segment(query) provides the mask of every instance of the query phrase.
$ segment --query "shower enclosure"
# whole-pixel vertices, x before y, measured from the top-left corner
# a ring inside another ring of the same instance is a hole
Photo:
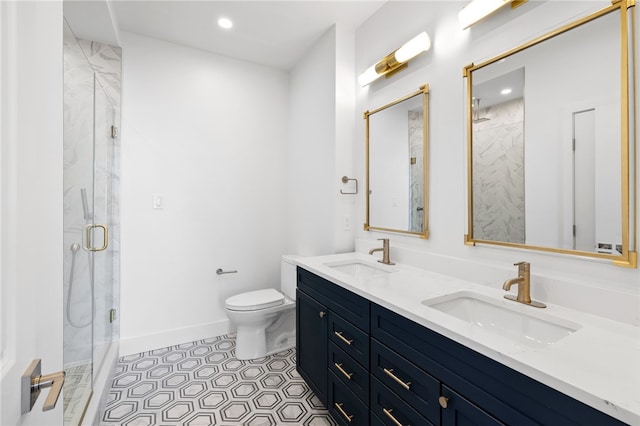
[[[106,356],[112,343],[118,339],[117,308],[119,301],[119,216],[118,205],[119,183],[119,141],[117,133],[119,116],[119,97],[120,53],[119,49],[93,42],[78,40],[65,21],[64,34],[64,245],[64,369],[66,373],[63,395],[65,425],[79,425],[90,400],[101,394],[95,390],[95,379],[102,369],[111,368],[111,363]]]

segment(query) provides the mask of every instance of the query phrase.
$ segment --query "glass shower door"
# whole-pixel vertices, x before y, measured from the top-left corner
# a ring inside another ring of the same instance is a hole
[[[117,199],[118,184],[116,166],[118,144],[113,133],[116,117],[116,110],[85,54],[81,45],[65,22],[64,37],[64,210],[63,218],[64,234],[64,368],[66,375],[63,391],[64,425],[79,425],[93,393],[95,380],[100,373],[114,337],[112,310],[116,304],[114,298],[117,253],[109,238],[110,230],[117,232],[113,225],[117,220]],[[91,50],[90,42],[82,42],[86,49]]]
[[[100,371],[107,351],[113,339],[112,316],[111,311],[114,306],[113,296],[114,270],[114,264],[113,245],[110,240],[113,234],[114,214],[114,183],[113,176],[115,153],[114,133],[115,119],[115,109],[100,82],[96,78],[95,82],[94,105],[95,122],[94,149],[94,223],[105,226],[105,228],[94,228],[93,245],[98,246],[106,245],[106,249],[94,253],[94,300],[96,313],[93,326],[93,350],[94,376]]]
[[[64,168],[63,175],[64,193],[63,236],[64,286],[64,367],[66,374],[63,393],[65,424],[77,425],[92,394],[93,348],[93,329],[94,299],[93,295],[94,253],[84,249],[85,226],[93,222],[94,176],[93,168],[94,156],[93,142],[94,128],[94,73],[75,37],[65,21],[64,32]]]

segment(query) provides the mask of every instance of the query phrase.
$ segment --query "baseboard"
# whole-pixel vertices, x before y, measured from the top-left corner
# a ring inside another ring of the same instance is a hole
[[[190,327],[178,328],[148,335],[125,338],[120,339],[120,356],[124,356],[148,351],[194,341],[226,334],[231,331],[231,325],[229,319],[225,319],[215,322],[195,325]]]

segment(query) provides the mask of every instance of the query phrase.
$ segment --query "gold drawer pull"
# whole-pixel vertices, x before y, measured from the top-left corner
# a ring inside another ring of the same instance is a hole
[[[399,422],[392,413],[393,411],[393,409],[389,409],[383,408],[383,411],[386,416],[397,426],[403,426],[402,423]]]
[[[347,339],[341,334],[344,332],[340,332],[336,331],[333,333],[338,337],[345,343],[350,346],[353,342],[353,340],[351,339]]]
[[[342,363],[338,364],[339,363],[334,363],[335,367],[349,380],[351,380],[353,373],[347,373],[342,367]]]
[[[335,403],[334,406],[345,419],[346,421],[350,423],[352,420],[354,416],[352,415],[348,415],[344,410],[342,407],[343,403]]]
[[[383,371],[390,377],[399,384],[406,390],[410,390],[410,388],[411,382],[405,382],[400,379],[394,374],[393,373],[394,369],[389,369],[383,368]]]

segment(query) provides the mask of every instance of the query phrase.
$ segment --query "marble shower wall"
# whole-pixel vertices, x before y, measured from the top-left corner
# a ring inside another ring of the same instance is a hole
[[[423,111],[419,111],[408,111],[408,117],[409,139],[409,153],[412,160],[415,159],[415,163],[411,162],[410,167],[410,212],[410,226],[409,230],[415,232],[424,232],[424,175],[425,171],[424,162],[424,130]]]
[[[481,109],[478,116],[490,120],[473,123],[473,238],[476,239],[517,243],[525,243],[525,202],[524,179],[524,102],[522,98]]]
[[[65,310],[64,329],[64,357],[66,365],[90,362],[92,357],[100,363],[102,348],[119,335],[118,322],[109,323],[109,310],[119,306],[119,282],[120,228],[119,205],[120,167],[120,137],[111,138],[111,125],[120,126],[121,49],[95,42],[77,40],[65,24],[64,41],[64,291]],[[82,248],[84,226],[91,222],[108,224],[110,240],[108,249],[93,255]],[[92,275],[94,280],[93,301],[91,285]]]

